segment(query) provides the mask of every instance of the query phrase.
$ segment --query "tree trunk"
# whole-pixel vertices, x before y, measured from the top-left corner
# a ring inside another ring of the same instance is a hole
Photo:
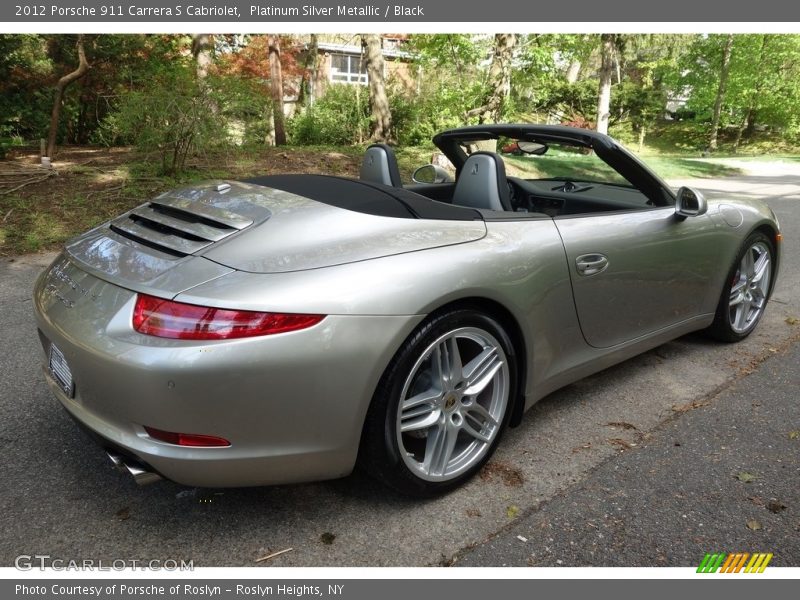
[[[213,36],[206,34],[194,34],[192,37],[192,52],[196,65],[196,73],[198,80],[204,80],[207,76],[208,70],[212,62]]]
[[[297,102],[302,106],[313,106],[316,95],[316,90],[318,63],[318,34],[311,34],[309,43],[307,47],[304,63],[304,70]]]
[[[79,65],[76,70],[60,78],[56,85],[56,93],[54,99],[48,136],[47,155],[52,160],[54,156],[60,116],[60,112],[63,99],[64,91],[68,85],[86,75],[89,69],[89,65],[85,55],[84,44],[84,37],[82,33],[78,37],[76,45],[79,59]]]
[[[511,90],[511,66],[516,40],[515,34],[496,34],[494,52],[488,75],[488,93],[482,106],[467,111],[466,118],[478,117],[480,123],[491,123],[500,121]]]
[[[738,152],[743,134],[751,135],[755,128],[755,119],[762,93],[762,88],[764,84],[763,76],[764,70],[764,64],[767,57],[768,44],[770,39],[769,34],[763,34],[761,40],[761,44],[756,71],[756,75],[753,87],[749,95],[748,107],[740,126],[737,131],[733,151]]]
[[[600,133],[607,134],[610,114],[610,108],[611,86],[614,63],[613,59],[614,49],[614,34],[601,34],[601,62],[600,77],[597,110],[597,117],[596,130]]]
[[[718,135],[721,112],[725,97],[728,78],[732,48],[734,38],[733,34],[728,34],[723,51],[720,73],[720,79],[714,106],[713,113],[711,131],[709,142],[709,150],[713,151],[717,150],[718,144]]]
[[[381,37],[376,34],[362,34],[362,45],[365,50],[365,57],[369,88],[369,102],[371,114],[371,139],[375,141],[391,141],[391,113],[385,86],[384,69],[384,60],[381,45]]]
[[[572,84],[576,83],[578,79],[580,72],[582,66],[580,60],[572,60],[570,64],[566,73],[566,79],[567,83]]]
[[[273,115],[275,134],[275,146],[286,145],[286,135],[284,113],[284,108],[282,72],[280,60],[280,42],[277,36],[268,36],[269,55],[270,77],[271,92],[273,107]]]
[[[733,153],[737,153],[741,142],[742,136],[746,128],[748,123],[752,117],[753,109],[751,105],[747,110],[741,124],[737,129],[736,136],[733,145]]]

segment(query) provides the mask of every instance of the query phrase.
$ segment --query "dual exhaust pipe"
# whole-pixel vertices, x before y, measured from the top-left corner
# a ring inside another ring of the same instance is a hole
[[[160,475],[147,469],[144,465],[122,456],[112,451],[106,450],[107,455],[113,464],[120,472],[127,473],[132,476],[135,482],[139,485],[147,485],[163,479]]]

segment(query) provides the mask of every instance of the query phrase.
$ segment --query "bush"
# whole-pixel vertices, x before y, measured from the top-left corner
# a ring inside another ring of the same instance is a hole
[[[189,66],[177,66],[160,73],[138,90],[127,93],[120,101],[115,112],[106,119],[102,131],[103,139],[109,143],[128,141],[144,152],[157,152],[160,157],[162,174],[175,175],[184,169],[186,158],[196,149],[216,146],[228,141],[225,120],[221,114],[222,106],[216,97],[210,81],[199,82]]]
[[[311,106],[294,116],[289,123],[289,134],[292,143],[300,145],[350,145],[362,143],[368,137],[369,123],[368,90],[364,87],[345,84],[334,84],[327,89],[324,95]]]

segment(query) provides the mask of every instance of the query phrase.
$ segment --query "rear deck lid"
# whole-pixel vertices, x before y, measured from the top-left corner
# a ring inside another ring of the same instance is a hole
[[[128,288],[149,293],[174,294],[234,270],[262,273],[276,273],[311,269],[478,240],[487,234],[484,222],[476,211],[434,202],[413,193],[336,177],[312,176],[279,176],[251,182],[213,182],[168,192],[69,242],[66,249],[72,260],[98,276]]]

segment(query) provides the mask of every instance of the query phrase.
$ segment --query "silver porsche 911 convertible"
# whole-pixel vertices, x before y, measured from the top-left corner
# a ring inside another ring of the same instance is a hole
[[[722,341],[735,342],[751,334],[762,316],[777,275],[781,236],[774,213],[762,202],[708,201],[698,192],[685,187],[675,192],[609,136],[561,126],[483,125],[442,132],[433,141],[454,167],[454,172],[430,164],[417,170],[412,183],[403,187],[392,148],[376,144],[366,151],[359,179],[313,175],[266,176],[244,181],[218,181],[165,193],[71,241],[36,283],[34,305],[45,358],[44,376],[68,414],[93,435],[118,467],[143,483],[163,477],[191,486],[252,486],[345,477],[357,464],[401,493],[421,496],[447,492],[476,473],[492,454],[505,428],[519,423],[526,409],[555,389],[689,332],[703,329]],[[493,143],[501,154],[479,150]]]

